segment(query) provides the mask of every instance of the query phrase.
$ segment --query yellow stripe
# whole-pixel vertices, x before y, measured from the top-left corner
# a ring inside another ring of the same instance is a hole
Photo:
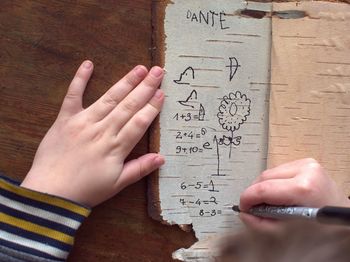
[[[72,212],[79,214],[85,217],[86,217],[90,214],[90,210],[86,208],[80,206],[68,201],[61,199],[57,197],[33,191],[32,190],[21,187],[16,186],[1,179],[0,180],[0,187],[6,190],[17,194],[18,195],[42,202],[69,210]]]
[[[74,243],[74,238],[61,232],[42,226],[33,223],[20,219],[7,215],[3,213],[0,213],[0,221],[19,228],[35,233],[63,242],[67,244],[73,245]]]

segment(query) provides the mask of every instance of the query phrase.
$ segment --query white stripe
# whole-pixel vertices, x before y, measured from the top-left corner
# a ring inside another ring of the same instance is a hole
[[[73,229],[76,230],[78,229],[81,223],[77,221],[58,214],[54,213],[38,208],[18,202],[0,195],[0,203],[6,206],[28,214],[47,219],[47,220],[55,222],[64,225]]]
[[[48,254],[55,257],[60,258],[66,259],[67,258],[69,253],[65,251],[59,249],[33,240],[28,239],[9,233],[2,230],[0,230],[0,238],[7,241],[21,245],[27,247],[32,248],[37,250]]]

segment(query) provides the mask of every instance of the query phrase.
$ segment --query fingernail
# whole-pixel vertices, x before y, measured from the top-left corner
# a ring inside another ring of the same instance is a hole
[[[162,98],[164,93],[163,92],[162,90],[158,89],[157,88],[156,94],[155,92],[154,96],[159,99],[160,98]]]
[[[153,76],[158,78],[159,77],[162,75],[163,75],[164,71],[162,68],[155,66],[157,67],[154,67],[152,68],[150,73],[152,74],[150,75],[154,75]]]
[[[157,156],[154,160],[155,163],[159,166],[163,165],[165,162],[165,161],[164,157],[160,156]]]
[[[147,70],[142,66],[138,66],[135,68],[135,72],[138,77],[142,78],[146,76],[147,72]]]
[[[92,62],[90,61],[86,61],[83,63],[83,67],[86,69],[90,69],[92,66]]]

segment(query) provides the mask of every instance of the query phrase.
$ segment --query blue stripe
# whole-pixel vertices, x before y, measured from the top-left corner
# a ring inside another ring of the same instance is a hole
[[[65,217],[70,218],[77,221],[81,223],[84,221],[85,217],[81,215],[60,207],[52,205],[42,202],[38,201],[18,195],[14,193],[1,188],[0,189],[0,194],[3,196],[13,200],[24,204],[51,212],[57,214],[61,215]]]
[[[20,183],[19,182],[8,177],[6,177],[4,173],[0,172],[0,179],[4,180],[5,182],[13,184],[17,186],[20,186]]]
[[[0,211],[11,216],[31,222],[51,229],[56,230],[68,235],[73,236],[74,236],[76,230],[61,224],[42,218],[34,215],[28,214],[18,210],[5,206],[0,203]]]
[[[29,254],[35,256],[43,258],[50,259],[58,261],[67,261],[64,259],[55,257],[43,252],[37,250],[32,248],[27,247],[1,239],[0,240],[0,245],[1,245],[14,250],[15,251],[17,251]]]
[[[13,234],[21,237],[39,242],[44,244],[49,245],[58,249],[69,252],[71,250],[72,246],[63,242],[38,234],[19,228],[2,222],[0,222],[0,229]]]

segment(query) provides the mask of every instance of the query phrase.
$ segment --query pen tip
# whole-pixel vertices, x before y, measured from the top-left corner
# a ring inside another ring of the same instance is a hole
[[[233,205],[233,208],[232,206],[233,211],[238,212],[240,212],[239,206],[237,205]]]

